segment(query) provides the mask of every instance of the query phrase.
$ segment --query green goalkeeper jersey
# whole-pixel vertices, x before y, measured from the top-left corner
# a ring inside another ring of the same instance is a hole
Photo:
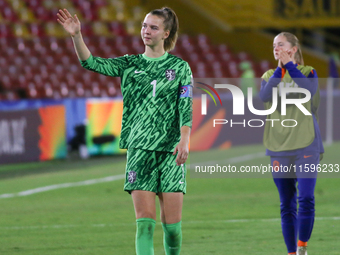
[[[90,56],[86,61],[81,61],[81,65],[86,69],[103,74],[108,76],[121,77],[121,89],[123,97],[123,114],[121,135],[120,142],[120,148],[136,148],[155,151],[173,151],[180,139],[180,129],[183,125],[191,127],[192,121],[192,73],[188,63],[177,57],[166,52],[164,55],[158,58],[149,58],[143,54],[104,59],[104,58]]]

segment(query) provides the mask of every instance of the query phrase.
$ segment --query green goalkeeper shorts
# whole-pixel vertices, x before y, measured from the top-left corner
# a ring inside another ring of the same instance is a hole
[[[149,151],[140,149],[130,148],[127,152],[126,176],[124,190],[130,193],[134,190],[142,190],[154,192],[158,194],[160,192],[181,192],[186,193],[186,171],[185,164],[178,166],[176,164],[176,155],[172,155],[172,152]]]

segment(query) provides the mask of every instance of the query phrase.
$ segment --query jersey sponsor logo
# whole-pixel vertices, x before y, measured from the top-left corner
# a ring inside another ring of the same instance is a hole
[[[128,174],[128,182],[130,183],[134,183],[136,180],[136,172],[134,171],[130,171]]]
[[[139,71],[135,70],[134,72],[137,74],[145,72],[143,71]]]
[[[179,96],[180,98],[185,97],[192,97],[192,86],[190,85],[184,85],[186,86],[181,86],[180,89],[180,94]]]
[[[165,74],[166,78],[170,81],[174,80],[176,76],[176,74],[175,70],[171,69],[169,69],[165,71]]]
[[[311,155],[306,155],[308,156],[304,155],[304,158],[308,158],[313,156]]]

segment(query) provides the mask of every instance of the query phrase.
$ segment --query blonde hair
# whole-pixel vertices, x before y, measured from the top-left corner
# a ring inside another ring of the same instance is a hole
[[[164,19],[163,24],[164,22],[165,30],[169,30],[170,32],[169,36],[165,39],[164,44],[164,50],[168,52],[174,49],[175,46],[177,41],[178,35],[179,24],[178,19],[176,14],[171,8],[167,7],[164,7],[160,9],[156,9],[150,12],[149,14],[155,15]]]
[[[292,47],[296,46],[297,47],[297,51],[294,55],[294,58],[297,64],[302,65],[304,65],[304,61],[303,59],[301,47],[299,41],[295,35],[291,33],[287,32],[282,32],[276,36],[285,36],[287,40],[292,46]]]

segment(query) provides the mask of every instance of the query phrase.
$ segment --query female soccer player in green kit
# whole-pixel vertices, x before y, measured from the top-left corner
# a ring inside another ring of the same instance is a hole
[[[137,224],[136,243],[136,255],[147,255],[154,254],[153,241],[153,236],[156,220],[155,198],[158,194],[161,208],[161,219],[164,232],[164,247],[167,255],[180,254],[182,239],[181,222],[183,195],[186,191],[186,170],[184,164],[188,156],[189,137],[192,120],[192,74],[188,63],[167,52],[174,48],[177,40],[178,32],[178,18],[172,9],[165,7],[154,10],[147,14],[142,24],[141,36],[145,46],[144,54],[125,56],[112,59],[93,57],[82,38],[80,23],[76,15],[72,16],[66,9],[58,11],[58,21],[72,37],[76,53],[83,67],[92,71],[110,76],[121,77],[121,89],[124,102],[120,148],[127,148],[126,181],[123,189],[132,195]]]

